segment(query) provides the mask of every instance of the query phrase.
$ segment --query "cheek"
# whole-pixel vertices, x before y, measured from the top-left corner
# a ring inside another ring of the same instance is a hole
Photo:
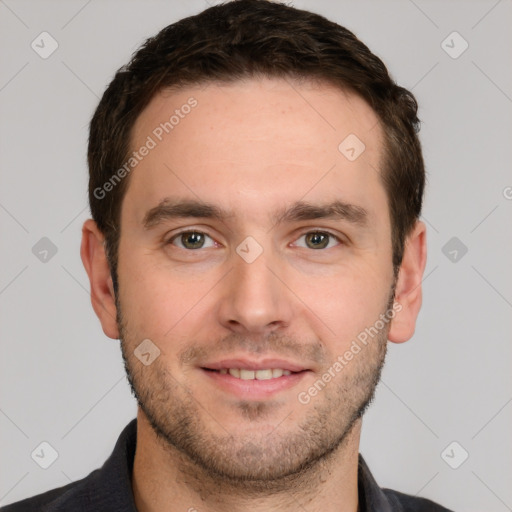
[[[306,307],[304,312],[313,323],[320,337],[325,340],[333,340],[330,344],[333,351],[340,352],[361,332],[373,325],[379,319],[379,315],[384,312],[389,297],[391,282],[391,273],[376,266],[368,266],[356,272],[353,267],[350,272],[344,272],[319,279],[308,281],[303,288],[304,303]]]
[[[175,273],[158,259],[156,263],[154,256],[142,254],[131,254],[119,268],[119,275],[122,311],[133,343],[138,339],[149,338],[157,344],[164,354],[170,351],[175,352],[180,350],[188,340],[194,339],[199,328],[202,324],[201,319],[205,320],[211,311],[207,310],[211,294],[212,280],[203,275],[196,278]]]
[[[119,261],[118,273],[122,311],[125,323],[129,326],[131,336],[155,339],[172,326],[174,322],[173,314],[176,310],[168,305],[173,300],[172,286],[163,278],[162,271],[150,261],[152,257],[125,251]]]

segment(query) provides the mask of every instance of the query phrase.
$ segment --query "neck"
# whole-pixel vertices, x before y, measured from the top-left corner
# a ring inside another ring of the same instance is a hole
[[[256,512],[283,512],[301,509],[326,512],[358,512],[357,480],[358,450],[362,419],[357,420],[341,444],[332,452],[319,460],[312,462],[299,473],[270,482],[264,481],[232,481],[206,472],[187,456],[157,437],[143,412],[139,408],[137,418],[137,444],[133,468],[132,485],[137,512],[162,512],[169,509],[193,512],[223,512],[227,509],[236,512],[250,510]]]

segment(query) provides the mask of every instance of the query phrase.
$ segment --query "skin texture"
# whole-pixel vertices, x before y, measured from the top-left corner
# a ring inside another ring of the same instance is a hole
[[[132,486],[139,511],[188,510],[294,510],[357,511],[357,461],[362,413],[372,397],[384,362],[387,340],[399,343],[411,338],[421,303],[421,282],[426,260],[425,224],[418,222],[409,237],[396,284],[393,276],[390,220],[387,199],[379,174],[383,132],[374,112],[362,99],[326,84],[294,83],[279,79],[253,79],[226,85],[212,85],[158,93],[136,121],[132,136],[132,148],[139,148],[162,122],[193,97],[198,103],[134,168],[122,207],[118,271],[119,296],[115,299],[101,234],[91,218],[84,223],[81,255],[91,283],[91,301],[107,337],[120,340],[129,382],[138,401],[138,432]],[[293,385],[262,398],[225,389],[202,368],[226,358],[241,358],[253,361],[276,358],[295,363],[305,370]],[[357,336],[393,307],[393,292],[400,311],[306,405],[298,400],[298,394],[309,389],[349,348]],[[144,217],[165,198],[206,202],[227,211],[225,218],[193,217],[169,218],[145,230]],[[277,220],[277,214],[299,201],[322,206],[337,199],[367,212],[364,223],[341,218]],[[337,147],[351,133],[365,143],[364,153],[350,162]],[[143,365],[133,352],[144,339],[150,339],[161,353],[150,365]],[[175,235],[184,231],[205,233],[204,246],[189,250],[182,244],[194,239]],[[236,247],[263,252],[249,264]],[[323,232],[324,249],[320,245],[312,232]]]

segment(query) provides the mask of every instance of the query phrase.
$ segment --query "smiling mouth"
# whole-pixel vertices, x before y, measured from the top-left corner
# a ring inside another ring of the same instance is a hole
[[[298,385],[311,370],[301,365],[281,360],[258,362],[234,359],[229,361],[225,360],[199,367],[212,383],[228,394],[231,400],[234,395],[238,399],[259,401],[271,399],[277,394],[285,392]]]
[[[235,378],[243,380],[267,380],[280,378],[284,376],[288,376],[294,373],[301,373],[299,372],[293,372],[287,369],[275,368],[252,370],[240,368],[222,368],[218,370],[206,368],[202,368],[205,370],[218,373],[222,375],[226,375],[228,374]]]

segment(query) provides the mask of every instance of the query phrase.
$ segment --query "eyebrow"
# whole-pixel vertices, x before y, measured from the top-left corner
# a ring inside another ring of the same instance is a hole
[[[343,220],[356,225],[363,227],[368,224],[368,212],[363,207],[339,200],[335,200],[326,204],[318,205],[300,201],[296,202],[290,207],[284,209],[274,217],[276,224],[306,220],[324,219]]]
[[[368,212],[363,207],[339,200],[337,200],[324,204],[313,204],[302,201],[296,202],[290,206],[279,210],[272,216],[273,224],[289,223],[306,220],[324,219],[343,220],[362,227],[368,225]],[[144,229],[148,230],[167,220],[178,218],[202,218],[223,221],[229,218],[233,218],[234,214],[213,204],[198,200],[176,200],[166,197],[158,205],[148,210],[143,219]]]
[[[223,221],[230,216],[227,211],[209,203],[198,200],[173,200],[170,198],[164,198],[159,204],[148,211],[145,215],[143,221],[144,228],[148,230],[161,223],[166,220],[170,220],[176,218],[187,218],[191,217],[202,218],[208,218]]]

